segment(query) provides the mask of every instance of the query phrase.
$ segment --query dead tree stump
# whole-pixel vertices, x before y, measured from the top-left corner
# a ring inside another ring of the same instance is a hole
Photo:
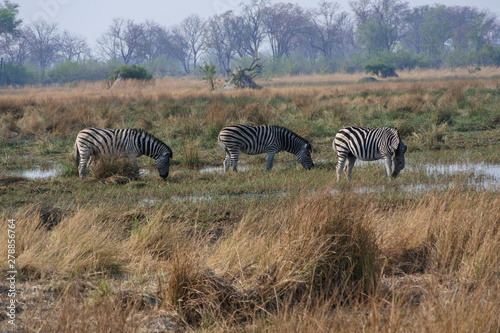
[[[221,88],[221,90],[233,90],[245,88],[256,89],[261,89],[262,87],[254,82],[254,78],[259,74],[253,71],[258,68],[262,68],[262,64],[257,62],[260,60],[257,57],[248,68],[241,68],[241,66],[236,66],[231,73],[231,76],[227,82],[225,82]]]

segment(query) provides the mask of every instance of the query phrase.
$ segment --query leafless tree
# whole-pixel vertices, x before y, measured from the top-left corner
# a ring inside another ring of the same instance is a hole
[[[166,44],[167,42],[167,52],[174,58],[180,62],[183,67],[185,74],[190,74],[189,60],[190,62],[189,49],[189,45],[180,27],[176,26],[168,30]]]
[[[126,64],[137,64],[144,60],[143,55],[139,52],[141,48],[141,44],[144,40],[144,24],[137,24],[132,21],[119,18],[115,18],[108,30],[99,38],[98,43],[101,53],[105,58],[112,59],[121,59]]]
[[[228,12],[210,18],[206,26],[206,44],[211,54],[216,59],[220,69],[224,73],[230,72],[230,62],[235,57],[238,43],[237,40],[237,34],[232,28],[232,23],[235,17],[232,12]]]
[[[85,38],[84,37],[72,34],[65,30],[60,36],[59,47],[58,52],[63,61],[74,61],[78,62],[84,59],[90,58],[90,49]]]
[[[22,33],[26,41],[30,59],[39,66],[43,73],[46,69],[56,61],[60,45],[60,36],[58,26],[53,23],[49,23],[43,20],[38,20],[25,27]]]
[[[143,59],[146,61],[151,61],[165,54],[167,48],[165,44],[165,40],[167,36],[167,31],[164,27],[153,21],[148,20],[143,24],[144,29],[143,38],[141,42],[137,51],[138,57],[136,58]]]
[[[0,49],[5,61],[17,66],[24,64],[29,57],[29,49],[27,40],[24,36],[20,34],[14,35],[3,35],[0,39]]]
[[[351,38],[353,34],[353,26],[350,21],[348,13],[344,12],[340,12],[340,4],[323,1],[319,3],[318,8],[309,10],[307,15],[312,36],[309,40],[312,46],[320,51],[325,58],[332,58],[336,56],[342,57],[346,56],[345,52],[350,48],[349,46],[352,42]]]
[[[181,22],[180,27],[181,32],[187,44],[189,51],[188,50],[189,57],[192,62],[192,68],[195,69],[197,68],[199,58],[203,51],[205,46],[205,41],[204,34],[206,22],[198,15],[191,15],[186,18]]]
[[[236,22],[236,27],[238,30],[239,39],[241,43],[241,48],[245,54],[255,59],[259,57],[259,50],[265,39],[266,35],[266,31],[264,23],[264,17],[266,8],[270,6],[270,0],[252,0],[249,5],[243,3],[242,12]]]
[[[259,74],[256,70],[262,70],[262,64],[259,58],[255,58],[249,67],[243,68],[241,66],[237,66],[231,71],[231,75],[228,81],[222,86],[221,90],[231,90],[243,88],[258,89],[263,88],[252,80]]]
[[[206,41],[204,36],[206,23],[197,15],[192,15],[185,18],[180,24],[169,29],[166,42],[167,48],[167,53],[181,63],[186,74],[189,74],[197,68],[198,61],[200,56],[204,50]]]
[[[357,30],[360,41],[368,52],[377,51],[391,51],[404,36],[408,31],[408,19],[411,13],[410,8],[408,3],[401,0],[360,0],[350,2],[351,8],[355,14],[357,22]]]
[[[297,36],[302,33],[303,33],[306,25],[306,18],[304,12],[300,6],[290,3],[278,3],[266,8],[264,17],[264,21],[266,28],[273,55],[276,57],[289,56],[292,48],[298,41]]]

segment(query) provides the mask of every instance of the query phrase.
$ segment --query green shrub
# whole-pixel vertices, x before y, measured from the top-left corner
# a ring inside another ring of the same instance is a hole
[[[365,72],[374,74],[378,77],[384,78],[391,77],[398,77],[397,73],[395,72],[395,68],[392,66],[387,65],[382,63],[377,63],[375,64],[369,64],[365,65]]]
[[[211,90],[215,90],[216,85],[217,73],[216,66],[212,62],[209,64],[203,64],[205,65],[198,68],[202,71],[203,75],[201,77],[202,80],[206,82],[209,86]]]
[[[124,65],[119,68],[111,73],[109,78],[113,81],[119,78],[124,79],[148,80],[152,79],[152,74],[148,72],[146,68],[142,66],[134,65]]]
[[[59,83],[65,83],[81,81],[96,81],[105,79],[107,77],[110,70],[108,64],[91,61],[81,62],[74,62],[69,61],[58,64],[47,72],[47,76],[51,79],[52,82]]]

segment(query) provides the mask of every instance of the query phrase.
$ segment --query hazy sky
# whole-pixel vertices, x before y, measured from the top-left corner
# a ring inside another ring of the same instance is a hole
[[[168,27],[178,23],[191,14],[197,14],[206,19],[215,14],[220,14],[231,9],[238,9],[242,0],[85,0],[11,0],[11,2],[19,4],[19,15],[25,24],[39,18],[58,24],[60,29],[86,37],[90,47],[95,47],[95,42],[109,27],[113,18],[133,19],[137,23],[150,19],[161,25]],[[491,10],[495,14],[500,17],[500,0],[483,0],[479,1],[461,0],[406,0],[412,6],[442,4],[448,6],[468,6]],[[272,3],[283,2],[295,3],[305,8],[317,7],[318,0],[272,0]],[[348,4],[349,0],[332,0],[340,5],[343,11],[351,12]]]

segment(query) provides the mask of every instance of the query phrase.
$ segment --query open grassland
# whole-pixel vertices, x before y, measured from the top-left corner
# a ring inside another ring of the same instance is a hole
[[[478,165],[500,165],[500,70],[494,68],[473,72],[403,72],[400,79],[360,84],[360,75],[343,75],[263,79],[261,91],[210,92],[197,79],[162,79],[150,84],[128,82],[110,89],[100,83],[84,83],[62,87],[30,87],[0,90],[0,191],[2,227],[0,236],[2,307],[7,305],[7,220],[16,220],[17,331],[22,332],[264,332],[498,332],[500,328],[500,201],[498,179],[473,169]],[[159,179],[152,160],[140,158],[141,177],[132,180],[122,175],[102,176],[97,172],[80,181],[70,155],[77,132],[88,126],[144,128],[166,142],[175,152],[168,180]],[[220,128],[233,123],[275,124],[287,127],[313,142],[315,169],[306,172],[290,154],[280,153],[271,172],[264,173],[265,155],[241,156],[241,173],[221,173],[223,153],[215,141]],[[379,162],[355,165],[352,181],[335,182],[332,140],[338,128],[348,125],[397,126],[408,146],[407,166],[397,179],[385,179]],[[28,169],[57,170],[54,178],[29,179],[19,171]],[[470,166],[453,173],[430,173],[425,170],[432,164]],[[0,316],[0,328],[12,329],[4,310]]]

